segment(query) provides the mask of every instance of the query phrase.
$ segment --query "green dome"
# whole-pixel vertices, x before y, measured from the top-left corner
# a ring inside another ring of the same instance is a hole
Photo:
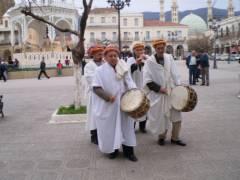
[[[189,26],[189,35],[197,35],[198,33],[202,33],[206,31],[207,29],[207,25],[205,21],[199,16],[191,13],[192,14],[190,14],[186,16],[181,20],[180,24],[183,24]]]

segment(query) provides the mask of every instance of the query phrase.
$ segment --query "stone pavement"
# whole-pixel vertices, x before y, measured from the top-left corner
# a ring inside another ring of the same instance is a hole
[[[209,87],[194,86],[199,96],[199,100],[197,108],[192,113],[184,113],[184,119],[182,133],[182,137],[187,143],[187,147],[178,147],[168,144],[164,147],[161,147],[156,144],[156,139],[150,134],[144,135],[137,132],[138,145],[136,149],[136,154],[139,160],[136,164],[125,160],[122,156],[115,160],[110,160],[100,153],[95,146],[89,143],[89,136],[84,129],[84,124],[75,124],[53,125],[48,124],[52,113],[59,105],[66,104],[71,104],[73,99],[74,82],[73,77],[44,79],[40,81],[36,79],[24,80],[11,80],[6,83],[0,82],[0,94],[4,95],[5,110],[6,118],[0,120],[0,180],[121,180],[240,180],[240,137],[239,133],[240,123],[240,101],[237,97],[240,87],[238,80],[238,73],[240,73],[240,65],[236,63],[228,64],[224,62],[220,62],[218,70],[211,70],[211,83]],[[187,71],[183,62],[178,62],[185,84],[187,81]]]

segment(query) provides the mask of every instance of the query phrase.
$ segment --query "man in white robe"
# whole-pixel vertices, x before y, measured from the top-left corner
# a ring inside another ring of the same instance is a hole
[[[177,111],[171,107],[170,101],[170,97],[171,89],[176,86],[181,85],[180,76],[173,58],[171,55],[164,53],[166,44],[165,40],[157,40],[153,42],[153,47],[155,48],[156,54],[152,55],[146,62],[144,68],[144,75],[143,79],[144,79],[145,90],[147,91],[148,97],[150,99],[151,105],[149,112],[148,111],[149,128],[153,133],[159,135],[158,144],[164,146],[166,137],[170,122],[172,122],[172,132],[171,143],[176,145],[185,146],[186,144],[179,139],[179,135],[181,126],[181,121],[182,119],[181,112]]]
[[[94,106],[92,96],[93,92],[92,89],[92,85],[93,77],[95,73],[97,67],[103,64],[103,54],[104,48],[101,46],[97,45],[92,47],[91,47],[89,51],[89,55],[93,57],[93,60],[92,60],[85,66],[84,71],[84,76],[86,80],[88,88],[88,92],[87,94],[88,98],[87,113],[87,120],[86,127],[88,131],[89,129],[91,136],[91,142],[94,144],[98,144],[97,133],[96,123],[96,119],[93,118],[92,107]]]
[[[136,84],[137,88],[138,88],[142,90],[143,88],[143,68],[145,60],[149,57],[145,55],[144,54],[144,45],[145,44],[138,42],[133,45],[133,52],[134,56],[127,59],[127,63],[129,67],[129,71],[131,72],[131,76],[133,80]],[[145,133],[146,133],[146,125],[147,117],[146,115],[138,119],[140,132]],[[129,118],[131,118],[130,116]]]
[[[97,68],[92,85],[94,92],[94,105],[93,112],[96,122],[98,133],[98,138],[99,148],[101,152],[108,154],[110,159],[113,159],[117,157],[119,150],[122,145],[123,151],[125,157],[132,161],[137,161],[134,151],[133,147],[136,146],[136,139],[134,129],[134,121],[129,120],[126,113],[122,112],[120,108],[120,102],[122,94],[127,90],[132,88],[136,88],[136,86],[129,74],[127,64],[123,61],[118,59],[119,55],[119,52],[117,48],[109,46],[105,49],[104,54],[104,58],[106,62],[101,66]]]

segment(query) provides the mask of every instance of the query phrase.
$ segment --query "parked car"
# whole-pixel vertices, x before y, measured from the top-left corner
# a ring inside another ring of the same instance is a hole
[[[239,61],[240,59],[240,55],[238,54],[231,54],[230,59],[232,61]]]
[[[223,53],[225,54],[220,55],[220,59],[219,60],[223,61],[227,61],[229,57],[229,54]]]
[[[212,60],[214,60],[214,55],[215,57],[214,53],[210,55],[209,54],[209,59]],[[220,54],[216,54],[216,60],[220,60],[221,55]]]

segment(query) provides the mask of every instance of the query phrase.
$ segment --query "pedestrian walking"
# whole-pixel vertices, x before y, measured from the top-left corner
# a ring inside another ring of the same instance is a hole
[[[59,60],[57,64],[57,74],[58,76],[62,76],[62,73],[63,65],[60,60]]]
[[[192,85],[196,85],[197,69],[197,55],[195,50],[193,50],[190,56],[187,57],[186,64],[189,70],[189,84]]]
[[[134,128],[134,121],[132,121],[127,118],[127,114],[121,111],[120,104],[121,97],[124,92],[129,89],[136,88],[136,86],[131,77],[128,71],[128,67],[124,61],[119,59],[120,52],[117,47],[109,46],[104,50],[104,59],[107,62],[97,68],[93,78],[92,85],[93,90],[94,94],[93,99],[94,106],[92,111],[94,116],[93,118],[96,120],[96,124],[98,136],[98,143],[100,151],[109,155],[109,158],[112,159],[116,158],[119,154],[119,150],[122,145],[123,151],[123,155],[128,159],[135,162],[138,160],[134,152],[134,148],[136,145],[136,138]]]
[[[131,76],[137,87],[138,88],[142,90],[143,90],[143,69],[145,61],[147,60],[148,56],[144,54],[144,44],[140,42],[133,44],[133,57],[127,59],[127,63],[129,67],[130,73],[131,71]],[[142,116],[144,117],[138,118],[140,132],[145,133],[147,132],[146,129],[147,116]],[[132,118],[130,117],[129,117],[130,119]]]
[[[3,80],[5,83],[7,80],[7,75],[6,77],[7,73],[7,65],[3,62],[5,61],[1,61],[0,64],[0,80],[4,79]]]
[[[145,88],[148,93],[148,97],[151,103],[151,106],[148,112],[149,130],[154,134],[159,135],[158,144],[161,146],[165,145],[165,141],[169,127],[170,122],[172,125],[172,130],[171,143],[175,145],[186,146],[186,144],[182,141],[179,138],[181,127],[182,117],[181,112],[171,108],[169,95],[172,88],[176,87],[181,85],[181,82],[179,72],[172,55],[165,53],[166,41],[160,39],[153,41],[153,46],[156,52],[155,54],[150,57],[145,63],[143,70],[143,83]]]
[[[202,80],[202,84],[201,84],[202,86],[206,85],[209,86],[209,66],[210,68],[209,63],[209,57],[207,53],[203,50],[201,51],[200,64],[201,68]]]
[[[47,74],[46,71],[46,64],[43,56],[41,63],[40,64],[40,71],[38,76],[38,80],[42,79],[41,78],[41,75],[44,74],[45,76],[45,77],[49,79],[50,78]]]
[[[69,66],[70,64],[70,59],[69,61],[68,56],[66,56],[65,63],[66,66]]]
[[[96,45],[91,47],[90,46],[89,55],[94,58],[85,66],[84,71],[85,72],[84,76],[87,82],[88,92],[88,99],[87,114],[87,118],[86,129],[90,131],[91,137],[91,142],[94,144],[98,144],[98,140],[96,122],[97,119],[92,118],[94,117],[93,109],[96,104],[93,101],[93,91],[92,86],[93,78],[97,68],[103,64],[104,63],[103,59],[103,55],[104,47],[99,45]]]

